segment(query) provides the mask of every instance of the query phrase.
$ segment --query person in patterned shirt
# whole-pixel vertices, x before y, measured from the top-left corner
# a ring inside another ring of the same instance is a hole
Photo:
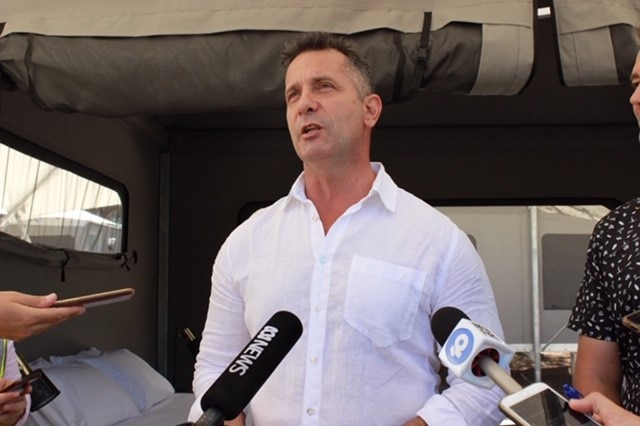
[[[596,225],[590,240],[583,280],[569,322],[569,328],[579,333],[578,349],[573,380],[574,386],[584,394],[598,392],[632,412],[640,415],[640,335],[624,326],[621,321],[622,317],[640,308],[640,197],[625,203],[613,210]],[[638,53],[631,77],[632,84],[635,88],[630,100],[640,127],[640,53]]]

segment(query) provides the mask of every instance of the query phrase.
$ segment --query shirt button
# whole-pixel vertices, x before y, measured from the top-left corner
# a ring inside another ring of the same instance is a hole
[[[325,264],[327,262],[327,258],[325,256],[321,256],[320,258],[320,262],[321,264]]]
[[[312,408],[308,408],[306,411],[307,414],[310,415],[310,416],[315,414],[315,410]]]
[[[315,223],[316,222],[319,220],[319,217],[317,216],[313,216],[312,219]]]
[[[312,356],[310,359],[310,361],[312,364],[316,364],[317,362],[317,358],[316,356]]]

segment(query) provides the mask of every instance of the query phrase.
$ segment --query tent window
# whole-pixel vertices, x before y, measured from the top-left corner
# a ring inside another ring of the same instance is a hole
[[[97,253],[119,254],[123,248],[123,204],[118,192],[66,170],[25,154],[0,143],[0,231],[28,242],[58,248]]]

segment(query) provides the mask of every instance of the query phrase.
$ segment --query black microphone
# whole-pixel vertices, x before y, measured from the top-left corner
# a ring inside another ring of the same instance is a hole
[[[302,323],[295,315],[287,311],[279,311],[273,315],[261,329],[204,394],[201,400],[201,407],[204,413],[194,425],[201,426],[222,426],[225,420],[231,420],[238,416],[302,335]]]
[[[515,351],[510,348],[492,332],[485,327],[472,321],[460,310],[454,307],[444,307],[434,313],[431,320],[432,333],[442,348],[439,354],[440,361],[457,376],[470,383],[484,387],[490,387],[495,383],[507,394],[515,393],[523,387],[504,371]]]

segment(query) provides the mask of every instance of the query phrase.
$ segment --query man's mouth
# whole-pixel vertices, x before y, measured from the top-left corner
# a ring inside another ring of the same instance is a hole
[[[319,129],[320,128],[318,125],[314,124],[310,124],[302,127],[302,132],[301,132],[303,135]]]

